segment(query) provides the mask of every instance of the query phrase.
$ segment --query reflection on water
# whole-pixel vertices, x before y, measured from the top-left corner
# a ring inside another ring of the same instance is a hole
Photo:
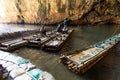
[[[110,37],[116,34],[120,33],[120,25],[97,25],[93,26],[84,26],[76,27],[74,32],[71,37],[67,42],[65,47],[67,48],[63,51],[66,51],[66,49],[68,53],[69,49],[71,53],[71,49],[73,51],[82,49],[89,46],[90,45],[91,45],[97,42],[101,41]],[[70,44],[67,44],[68,43]]]
[[[118,25],[99,25],[95,26],[84,26],[74,27],[75,30],[68,41],[66,43],[62,49],[59,53],[55,53],[45,52],[38,48],[31,48],[23,47],[19,49],[14,51],[14,53],[18,54],[18,55],[30,60],[33,64],[34,64],[39,68],[46,71],[50,72],[56,79],[57,80],[120,80],[120,62],[119,64],[120,58],[120,44],[117,45],[114,49],[109,52],[109,54],[105,57],[91,69],[86,73],[83,75],[79,74],[79,75],[72,72],[73,71],[68,70],[68,68],[64,65],[60,63],[59,64],[59,60],[60,54],[66,54],[66,52],[70,52],[75,50],[82,49],[88,46],[105,39],[109,37],[118,33],[120,33],[120,26]],[[35,26],[31,25],[34,27],[37,27]]]

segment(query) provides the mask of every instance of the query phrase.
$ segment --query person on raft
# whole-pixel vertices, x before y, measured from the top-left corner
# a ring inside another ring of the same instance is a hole
[[[43,35],[46,35],[46,29],[44,25],[42,25],[41,32]]]
[[[60,29],[61,25],[59,23],[56,29],[57,32],[60,32]]]
[[[61,30],[64,32],[66,32],[68,30],[67,25],[67,18],[65,18],[63,23],[64,25],[63,29]]]

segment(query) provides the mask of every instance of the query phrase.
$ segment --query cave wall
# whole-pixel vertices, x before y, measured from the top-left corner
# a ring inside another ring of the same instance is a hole
[[[58,23],[64,20],[64,18],[67,18],[71,20],[71,24],[100,24],[111,23],[120,24],[120,0],[0,0],[0,22],[9,23],[23,23],[40,24],[40,23],[47,24],[53,24]]]

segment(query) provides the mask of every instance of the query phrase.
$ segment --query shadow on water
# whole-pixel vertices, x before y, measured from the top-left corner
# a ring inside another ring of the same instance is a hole
[[[66,66],[61,63],[59,63],[59,60],[60,54],[64,54],[69,55],[69,52],[72,52],[76,50],[80,50],[85,48],[95,43],[105,39],[109,37],[118,33],[120,33],[120,25],[95,25],[93,26],[84,26],[74,27],[74,29],[75,29],[73,33],[63,47],[59,53],[55,53],[53,54],[49,52],[42,51],[41,49],[37,48],[38,49],[33,48],[23,47],[14,51],[13,52],[24,58],[28,59],[39,68],[46,71],[50,72],[56,79],[57,80],[120,80],[120,62],[119,64],[120,58],[120,44],[119,44],[111,50],[107,56],[105,57],[92,68],[83,75],[79,74],[79,75],[74,73],[67,68]],[[37,27],[34,25],[32,25],[32,27]],[[54,28],[53,26],[52,28]]]

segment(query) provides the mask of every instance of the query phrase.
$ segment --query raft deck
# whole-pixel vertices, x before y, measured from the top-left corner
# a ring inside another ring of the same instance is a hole
[[[27,41],[20,38],[18,39],[16,39],[3,42],[0,43],[0,48],[1,50],[10,51],[25,45],[28,43]]]
[[[120,34],[119,34],[117,35],[116,35],[108,39],[98,43],[92,46],[88,49],[81,52],[76,53],[76,54],[65,56],[64,55],[60,58],[61,62],[67,65],[69,69],[73,71],[73,72],[80,73],[84,73],[94,65],[106,55],[110,49],[116,45],[120,40]]]
[[[67,33],[62,33],[58,36],[44,44],[43,49],[50,51],[57,51],[61,49],[65,42],[73,31],[73,29],[70,29],[70,31],[69,29]]]
[[[50,31],[45,34],[47,35],[37,34],[32,36],[26,37],[23,38],[23,39],[28,41],[29,44],[27,44],[28,46],[41,47],[43,44],[57,36],[58,34],[57,35],[55,31]]]

